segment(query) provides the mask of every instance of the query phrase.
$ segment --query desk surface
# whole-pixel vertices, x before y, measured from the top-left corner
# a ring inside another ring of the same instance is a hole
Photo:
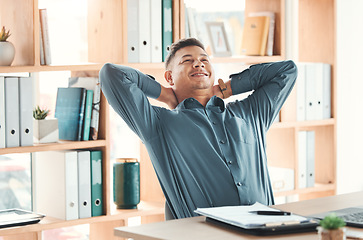
[[[219,239],[217,240],[224,239],[232,240],[236,239],[240,240],[247,239],[283,239],[300,240],[317,239],[317,235],[315,232],[272,236],[265,237],[248,235],[237,231],[214,225],[205,221],[205,217],[192,217],[194,218],[189,218],[141,225],[132,227],[120,227],[115,229],[115,235],[120,237],[129,238],[136,240],[174,239],[176,240],[181,239]],[[293,212],[302,215],[309,215],[317,213],[362,205],[363,199],[363,192],[357,192],[355,193],[351,193],[303,201],[273,206],[273,207],[281,210]],[[354,230],[363,232],[363,229],[354,228]]]

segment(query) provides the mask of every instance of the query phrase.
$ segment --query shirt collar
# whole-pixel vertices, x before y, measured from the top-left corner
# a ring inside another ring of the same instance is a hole
[[[225,109],[225,105],[224,101],[220,98],[216,96],[214,96],[207,102],[206,109],[212,110],[210,111],[223,112]],[[178,110],[187,109],[200,108],[204,108],[204,106],[198,101],[194,98],[186,98],[188,99],[184,99],[181,103],[180,102],[176,108]]]

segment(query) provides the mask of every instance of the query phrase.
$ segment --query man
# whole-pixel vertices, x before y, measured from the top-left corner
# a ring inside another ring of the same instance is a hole
[[[254,65],[240,73],[231,75],[229,81],[214,86],[214,70],[202,43],[192,37],[174,43],[166,60],[165,78],[171,87],[163,87],[151,77],[129,67],[107,64],[100,70],[100,76],[102,89],[109,103],[135,133],[141,138],[147,149],[165,196],[173,218],[181,218],[195,216],[194,210],[198,207],[208,207],[232,205],[248,205],[257,202],[269,205],[274,203],[272,190],[268,173],[265,148],[266,140],[266,133],[293,87],[297,74],[296,64],[290,61]],[[254,90],[248,98],[225,105],[222,98]],[[170,109],[154,106],[149,103],[147,96],[168,104]]]

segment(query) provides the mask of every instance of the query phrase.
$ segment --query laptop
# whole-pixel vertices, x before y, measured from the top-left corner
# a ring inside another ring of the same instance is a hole
[[[43,214],[35,213],[33,212],[20,209],[8,209],[4,210],[0,210],[0,228],[4,228],[8,227],[19,226],[30,224],[38,223],[39,221],[45,217],[45,215]]]
[[[363,228],[363,205],[361,206],[345,208],[337,210],[319,213],[308,216],[309,217],[318,219],[322,219],[326,216],[332,213],[334,213],[345,221],[347,226]]]

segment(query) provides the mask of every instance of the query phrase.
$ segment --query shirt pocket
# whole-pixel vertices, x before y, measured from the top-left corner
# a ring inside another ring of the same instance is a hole
[[[256,141],[254,132],[250,124],[247,123],[244,119],[237,117],[231,117],[230,119],[226,120],[226,130],[228,137],[232,140],[249,144],[252,144]]]

